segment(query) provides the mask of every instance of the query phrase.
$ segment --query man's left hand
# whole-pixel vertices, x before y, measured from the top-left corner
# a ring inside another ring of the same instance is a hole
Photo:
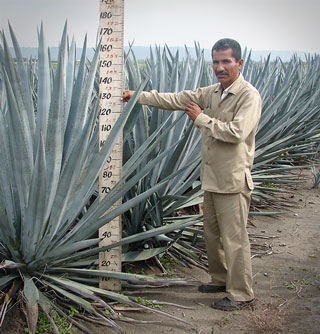
[[[198,115],[202,113],[202,111],[200,107],[196,103],[192,102],[191,102],[187,105],[186,109],[186,113],[191,120],[194,121],[197,117]]]

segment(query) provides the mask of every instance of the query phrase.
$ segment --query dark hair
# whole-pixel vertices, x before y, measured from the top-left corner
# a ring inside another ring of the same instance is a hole
[[[232,56],[236,59],[237,63],[241,58],[241,47],[239,43],[235,40],[227,38],[225,38],[217,41],[212,48],[211,55],[213,55],[213,51],[223,51],[231,48],[232,50]]]

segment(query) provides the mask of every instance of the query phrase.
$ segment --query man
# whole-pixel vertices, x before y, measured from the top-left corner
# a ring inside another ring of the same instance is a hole
[[[255,145],[255,136],[261,113],[261,98],[257,90],[245,80],[240,72],[243,62],[239,43],[231,39],[222,39],[215,43],[212,49],[213,69],[219,83],[211,86],[200,88],[195,91],[184,91],[177,93],[142,92],[137,101],[141,104],[145,104],[167,110],[185,110],[188,116],[200,130],[202,134],[202,158],[201,179],[204,192],[204,229],[209,266],[209,271],[212,281],[199,287],[199,291],[212,293],[221,292],[227,292],[228,296],[213,303],[211,307],[227,311],[246,307],[254,302],[254,296],[252,286],[252,275],[250,251],[250,245],[246,228],[253,183],[250,172],[253,164]],[[122,97],[123,102],[128,102],[134,92],[125,90]]]

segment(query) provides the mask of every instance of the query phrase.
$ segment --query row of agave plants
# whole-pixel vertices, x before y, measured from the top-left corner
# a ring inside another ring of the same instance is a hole
[[[202,50],[196,44],[196,58],[192,58],[186,49],[187,56],[181,60],[178,53],[174,54],[167,48],[150,49],[150,56],[141,67],[132,51],[125,56],[125,86],[138,92],[126,106],[103,148],[99,152],[97,136],[98,99],[97,52],[92,60],[87,60],[85,39],[80,62],[76,61],[76,46],[73,39],[69,46],[66,26],[62,35],[57,66],[53,67],[41,26],[39,34],[38,58],[25,62],[11,26],[10,31],[15,57],[13,57],[4,35],[1,36],[0,53],[0,289],[0,326],[8,309],[19,298],[24,303],[30,332],[34,332],[39,308],[45,313],[56,331],[52,311],[68,319],[67,304],[74,304],[86,311],[86,319],[100,321],[122,332],[116,320],[130,320],[119,316],[110,306],[109,300],[136,305],[136,300],[119,293],[98,289],[98,277],[112,277],[125,281],[153,284],[189,284],[185,281],[160,279],[125,273],[116,273],[98,270],[96,266],[99,251],[122,245],[124,262],[137,261],[159,256],[166,252],[182,263],[196,263],[203,252],[201,215],[191,214],[177,215],[183,208],[200,204],[202,195],[199,181],[200,157],[200,134],[182,112],[169,112],[135,104],[140,90],[178,91],[211,84],[215,81],[210,64],[205,61]],[[319,141],[319,91],[320,62],[318,56],[309,56],[303,61],[295,57],[287,64],[265,60],[258,63],[252,62],[248,53],[243,71],[244,76],[258,88],[263,98],[263,112],[257,137],[257,149],[253,172],[256,187],[253,197],[252,214],[279,213],[275,195],[283,190],[277,185],[294,182],[292,172],[313,155]],[[100,202],[97,196],[98,176],[120,132],[123,131],[123,177],[108,195]],[[123,239],[117,244],[100,249],[97,230],[118,215],[123,216]],[[120,197],[124,203],[115,210],[109,210]],[[78,320],[69,319],[84,331],[88,331]],[[158,309],[153,311],[169,316]]]

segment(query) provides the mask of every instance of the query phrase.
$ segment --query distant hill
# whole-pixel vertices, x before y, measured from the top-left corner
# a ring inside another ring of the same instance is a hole
[[[34,47],[21,47],[21,52],[23,57],[29,59],[30,57],[34,58],[38,58],[38,48]],[[58,47],[50,47],[50,53],[52,61],[56,61],[58,58]],[[94,49],[92,48],[87,48],[87,57],[91,60],[94,54]],[[82,48],[78,48],[76,49],[77,59],[80,59],[82,51]]]
[[[258,51],[252,50],[251,58],[256,61],[263,60],[267,58],[270,53],[271,57],[271,61],[279,57],[284,61],[289,61],[294,54],[303,59],[305,58],[305,52],[297,51],[267,51],[269,50]],[[145,59],[150,56],[150,47],[140,46],[133,46],[133,51],[137,60],[141,60]],[[21,49],[23,57],[28,58],[38,58],[38,49],[33,47],[22,47]],[[181,59],[186,56],[185,47],[169,47],[170,51],[175,54],[178,50]],[[58,47],[51,47],[50,50],[52,60],[58,60]],[[211,50],[205,48],[204,50],[205,59],[209,61],[211,60]],[[92,59],[94,52],[94,48],[87,48],[87,58]],[[195,56],[195,51],[194,47],[188,47],[188,51],[190,52],[191,56]],[[77,59],[80,59],[82,49],[78,47],[77,52]],[[128,51],[128,47],[125,47],[125,50]]]
[[[270,53],[271,61],[279,57],[284,61],[289,61],[294,54],[303,59],[305,58],[305,53],[300,51],[270,51],[266,50],[262,51],[257,51],[251,50],[251,58],[256,61],[266,59]],[[136,46],[132,48],[137,59],[144,59],[150,55],[150,47]],[[170,51],[175,54],[178,50],[180,57],[185,57],[186,54],[185,47],[169,47]],[[206,60],[211,61],[211,49],[204,49],[204,55]],[[188,47],[188,51],[190,52],[191,56],[195,56],[195,47]],[[128,47],[125,48],[128,50]]]

